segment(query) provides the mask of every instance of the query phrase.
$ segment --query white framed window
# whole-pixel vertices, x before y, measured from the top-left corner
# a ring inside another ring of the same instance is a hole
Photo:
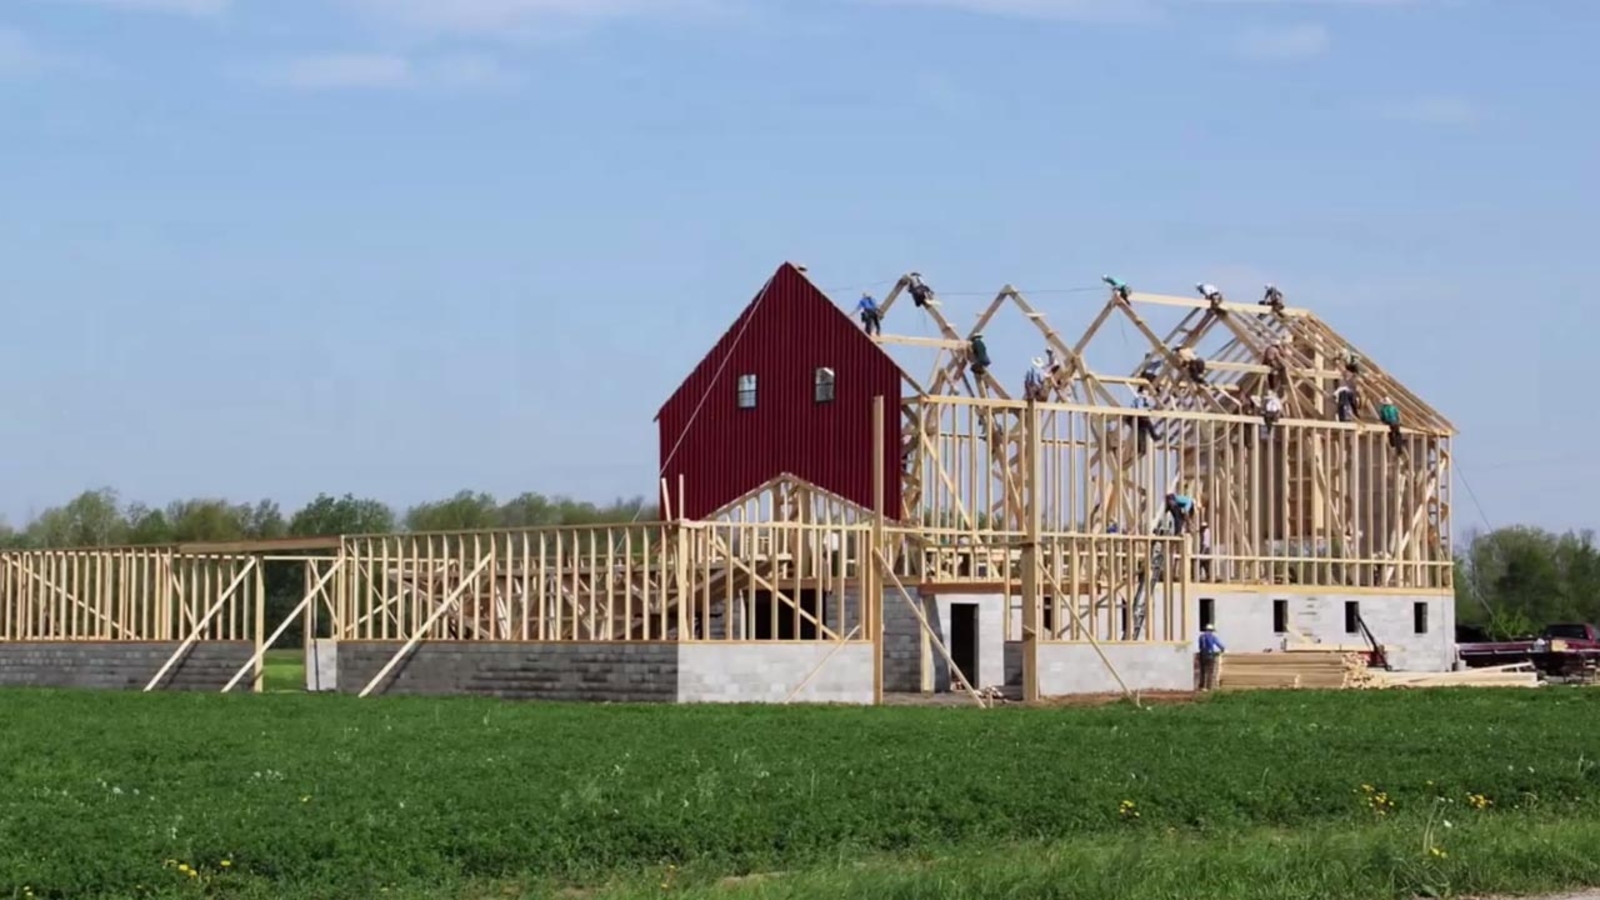
[[[739,409],[752,409],[756,407],[757,391],[757,378],[755,374],[741,374],[737,380],[737,404]]]
[[[814,399],[816,403],[828,403],[835,400],[835,373],[833,369],[825,367],[815,369],[814,384]]]

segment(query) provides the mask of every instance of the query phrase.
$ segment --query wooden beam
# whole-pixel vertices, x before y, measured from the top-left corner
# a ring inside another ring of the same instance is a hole
[[[1193,298],[1138,292],[1131,292],[1129,302],[1193,309],[1211,309],[1210,301],[1200,298]],[[1269,307],[1258,304],[1234,302],[1223,302],[1219,308],[1226,311],[1258,315],[1279,315],[1285,318],[1297,318],[1311,315],[1310,311],[1302,308],[1286,307],[1279,313],[1274,313]]]
[[[318,537],[296,537],[277,539],[251,540],[220,542],[198,542],[177,544],[176,551],[181,554],[190,555],[244,554],[321,550],[336,550],[341,547],[343,538],[336,536]]]

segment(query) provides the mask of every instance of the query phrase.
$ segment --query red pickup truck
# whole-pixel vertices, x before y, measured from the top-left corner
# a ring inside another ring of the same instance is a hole
[[[1573,676],[1593,673],[1600,662],[1600,628],[1588,623],[1558,623],[1547,626],[1539,636],[1530,639],[1507,641],[1469,640],[1473,637],[1487,637],[1480,633],[1476,635],[1464,634],[1458,636],[1457,652],[1463,663],[1472,668],[1495,666],[1519,662],[1530,662],[1547,675]],[[1462,642],[1462,636],[1470,639]]]

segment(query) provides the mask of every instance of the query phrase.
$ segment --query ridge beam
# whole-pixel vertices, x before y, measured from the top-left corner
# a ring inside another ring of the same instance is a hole
[[[1201,299],[1135,292],[1130,292],[1129,302],[1194,309],[1211,309],[1211,302]],[[1227,301],[1221,304],[1219,308],[1226,311],[1252,314],[1269,315],[1274,314],[1270,307],[1259,304]],[[1296,307],[1285,307],[1278,315],[1284,318],[1297,318],[1310,316],[1310,310]]]

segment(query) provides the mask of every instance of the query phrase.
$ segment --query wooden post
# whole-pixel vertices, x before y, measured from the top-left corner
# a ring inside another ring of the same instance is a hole
[[[1025,539],[1021,550],[1023,631],[1023,698],[1025,702],[1036,702],[1040,697],[1038,671],[1038,643],[1043,624],[1039,575],[1039,551],[1041,524],[1041,512],[1039,500],[1039,415],[1036,403],[1031,397],[1028,402],[1024,430],[1025,452],[1024,457]]]
[[[315,599],[318,593],[342,566],[344,561],[340,560],[333,563],[330,567],[313,586],[308,580],[302,600],[297,606],[264,641],[258,638],[256,655],[248,663],[235,674],[222,690],[223,694],[231,691],[246,674],[253,669],[257,672],[257,683],[260,683],[260,673],[265,653],[299,616],[315,608]],[[309,573],[310,562],[306,565]]]
[[[885,520],[885,486],[884,479],[886,430],[885,425],[885,397],[876,395],[873,402],[873,491],[874,517],[870,539],[872,546],[870,554],[865,554],[868,564],[862,568],[862,617],[868,628],[872,646],[874,705],[882,705],[884,701],[884,632],[883,628],[884,572],[887,561],[884,551],[883,535]],[[841,628],[844,622],[841,611]]]
[[[255,654],[253,658],[253,675],[252,692],[261,693],[264,689],[264,658],[267,647],[264,641],[266,614],[265,608],[266,598],[264,575],[264,564],[258,560],[256,567],[254,607],[254,622]]]

